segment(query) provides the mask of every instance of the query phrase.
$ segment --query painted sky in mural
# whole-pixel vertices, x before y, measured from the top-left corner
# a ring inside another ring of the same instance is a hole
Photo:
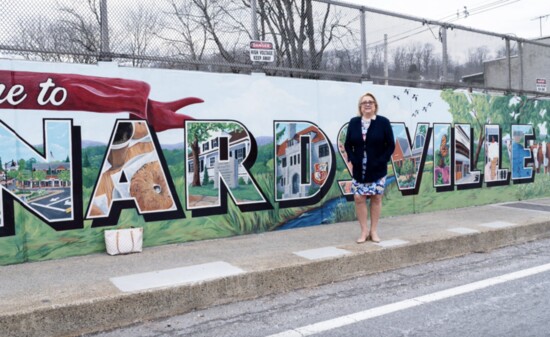
[[[392,121],[400,121],[412,128],[419,122],[445,122],[451,122],[452,117],[448,112],[448,105],[440,99],[438,91],[422,89],[412,89],[382,90],[368,85],[351,89],[346,83],[326,81],[321,81],[314,87],[302,80],[288,81],[283,78],[268,78],[262,75],[253,75],[253,83],[246,77],[235,77],[230,75],[189,72],[184,81],[169,72],[147,80],[151,88],[150,97],[158,101],[171,101],[184,97],[199,97],[206,103],[187,106],[183,111],[188,115],[198,119],[203,118],[207,119],[218,118],[243,121],[255,137],[262,136],[272,137],[273,133],[271,129],[266,127],[265,120],[295,120],[298,115],[301,120],[313,120],[330,138],[335,139],[340,127],[356,114],[358,97],[366,91],[374,91],[380,103],[379,113],[390,117]],[[113,130],[108,125],[114,126],[117,119],[129,117],[127,113],[100,114],[83,111],[57,111],[53,117],[74,119],[75,125],[86,125],[82,130],[82,140],[107,144]],[[52,114],[38,109],[20,114],[3,114],[2,120],[9,125],[17,125],[18,132],[31,144],[42,144],[41,122],[43,118],[51,118]],[[158,133],[160,144],[183,143],[183,130],[169,130]],[[123,68],[116,68],[102,76],[128,76]],[[175,86],[170,84],[181,81],[189,85]],[[159,74],[166,71],[158,69]]]

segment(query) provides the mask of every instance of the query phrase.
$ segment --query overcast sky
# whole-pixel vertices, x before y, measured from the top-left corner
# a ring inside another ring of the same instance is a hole
[[[408,15],[418,17],[441,21],[451,22],[455,24],[498,33],[514,35],[523,38],[537,38],[541,36],[540,25],[542,23],[542,35],[550,37],[550,0],[418,0],[342,0],[347,2]],[[468,13],[466,17],[464,10],[465,5]],[[537,17],[549,15],[541,20]]]

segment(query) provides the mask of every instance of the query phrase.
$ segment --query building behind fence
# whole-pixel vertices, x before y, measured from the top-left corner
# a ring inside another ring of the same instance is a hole
[[[550,79],[550,38],[531,40],[458,26],[450,22],[441,22],[328,0],[213,0],[139,0],[130,2],[122,0],[4,0],[0,6],[0,57],[59,62],[94,63],[101,61],[117,61],[121,66],[165,68],[237,73],[264,72],[268,75],[351,81],[371,80],[375,83],[436,88],[457,87],[549,97],[547,83]],[[273,62],[251,62],[248,45],[254,40],[272,42],[275,54]]]

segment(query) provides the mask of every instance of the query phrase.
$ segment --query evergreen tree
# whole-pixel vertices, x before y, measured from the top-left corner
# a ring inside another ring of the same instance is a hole
[[[84,154],[83,167],[90,167],[91,165],[89,158],[89,154],[88,151],[85,151]]]

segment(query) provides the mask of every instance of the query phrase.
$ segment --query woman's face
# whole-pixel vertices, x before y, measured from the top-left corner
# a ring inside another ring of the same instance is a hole
[[[375,115],[376,109],[376,104],[374,98],[369,95],[362,97],[360,103],[360,110],[362,115],[365,116],[371,117]]]

